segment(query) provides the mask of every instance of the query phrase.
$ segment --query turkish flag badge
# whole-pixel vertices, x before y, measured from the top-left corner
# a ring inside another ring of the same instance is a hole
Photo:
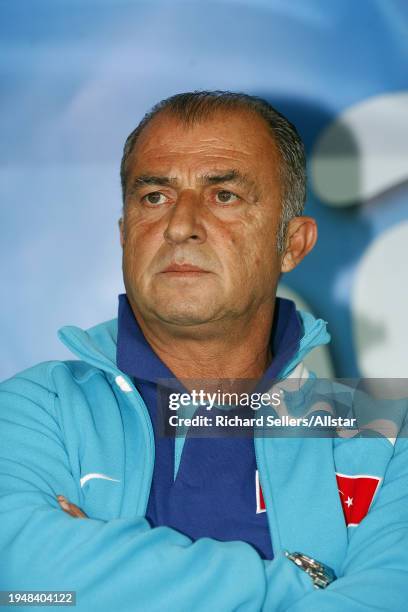
[[[336,478],[342,506],[347,526],[357,526],[368,512],[382,479],[378,477],[369,475],[348,475],[336,473]]]

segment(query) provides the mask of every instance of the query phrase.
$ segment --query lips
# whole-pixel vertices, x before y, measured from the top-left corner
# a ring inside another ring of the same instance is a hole
[[[209,273],[209,272],[199,267],[189,264],[180,264],[172,263],[163,270],[162,269],[162,273],[187,273],[185,274],[192,273]]]

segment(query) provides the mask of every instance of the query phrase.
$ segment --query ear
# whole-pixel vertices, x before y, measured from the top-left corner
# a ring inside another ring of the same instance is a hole
[[[288,225],[286,241],[286,247],[281,264],[281,272],[285,273],[294,269],[313,248],[317,240],[317,226],[315,220],[310,217],[302,216],[291,219]]]
[[[125,239],[124,236],[124,224],[123,217],[122,217],[118,220],[118,224],[120,233],[120,242],[122,249],[124,246]]]

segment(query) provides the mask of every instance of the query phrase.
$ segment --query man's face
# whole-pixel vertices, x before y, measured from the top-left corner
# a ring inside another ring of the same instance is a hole
[[[124,217],[121,227],[124,278],[127,294],[133,307],[145,320],[154,319],[179,326],[201,325],[240,317],[251,318],[262,305],[272,308],[280,269],[280,258],[275,244],[281,209],[281,184],[279,176],[279,153],[266,124],[262,119],[247,110],[223,111],[210,118],[188,127],[178,119],[164,112],[155,117],[140,135],[128,163],[127,195]]]

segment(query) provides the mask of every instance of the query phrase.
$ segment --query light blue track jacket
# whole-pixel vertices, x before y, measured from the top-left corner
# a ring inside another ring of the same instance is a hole
[[[398,437],[394,446],[385,438],[256,438],[255,448],[275,556],[273,562],[263,561],[249,544],[242,542],[219,542],[205,537],[195,542],[167,527],[151,528],[144,516],[148,500],[154,462],[154,439],[147,409],[130,379],[116,368],[117,323],[115,319],[86,331],[73,327],[61,328],[60,338],[80,360],[42,363],[4,382],[0,388],[0,590],[76,590],[78,612],[176,611],[227,611],[287,610],[293,612],[359,612],[372,610],[405,611],[408,607],[408,440]],[[373,474],[383,479],[368,514],[357,527],[346,527],[334,473],[350,475]],[[309,577],[284,556],[283,550],[300,551],[331,566],[339,578],[324,591],[314,589]],[[304,332],[299,351],[285,371],[287,376],[312,348],[329,340],[324,323],[302,312]],[[55,496],[62,494],[86,512],[88,519],[73,519],[60,509]]]

